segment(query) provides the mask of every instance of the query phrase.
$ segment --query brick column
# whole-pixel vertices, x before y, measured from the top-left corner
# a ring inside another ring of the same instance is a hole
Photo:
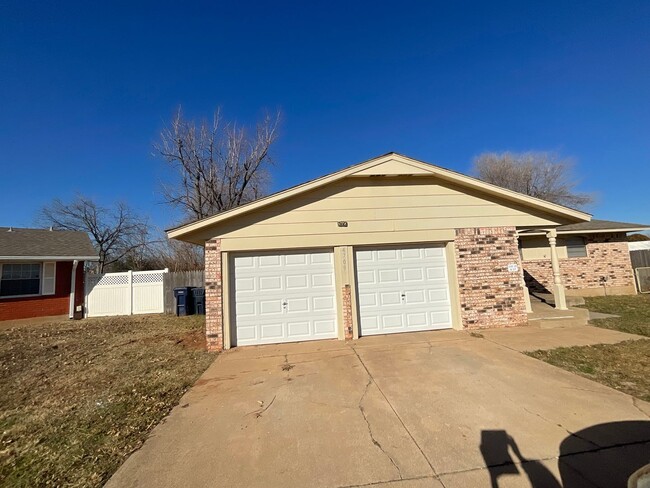
[[[496,227],[494,228],[468,228],[456,230],[455,248],[462,322],[464,328],[500,327],[522,325],[527,323],[524,294],[521,277],[521,262],[518,250],[518,241],[515,227]],[[508,265],[516,265],[516,268],[508,269]]]
[[[350,284],[346,284],[342,290],[343,298],[342,302],[343,308],[343,323],[345,336],[345,340],[353,340],[353,330],[352,311],[351,288]]]
[[[206,338],[207,346],[209,351],[223,351],[223,318],[222,285],[221,239],[211,239],[205,243],[205,276]]]

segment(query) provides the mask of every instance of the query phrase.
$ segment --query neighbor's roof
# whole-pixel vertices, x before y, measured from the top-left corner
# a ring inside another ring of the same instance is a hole
[[[380,176],[402,176],[407,175],[432,176],[447,182],[463,186],[505,199],[517,203],[553,214],[580,221],[587,221],[591,218],[590,214],[532,197],[494,185],[479,180],[460,173],[391,152],[373,159],[345,168],[339,171],[273,194],[238,207],[212,216],[171,229],[166,231],[169,238],[181,238],[231,218],[242,215],[295,196],[321,187],[347,177]],[[386,171],[381,168],[373,169],[385,164]]]
[[[646,230],[650,229],[650,225],[603,220],[593,219],[590,221],[564,225],[557,227],[557,233],[590,233],[607,231],[612,232],[628,232]]]
[[[611,232],[624,233],[638,231],[650,230],[650,225],[603,220],[593,219],[591,221],[578,223],[561,225],[556,228],[558,234],[578,234],[601,233],[613,233]],[[543,235],[545,231],[536,229],[532,229],[520,232],[521,235]]]
[[[85,232],[78,231],[20,228],[0,227],[0,259],[41,259],[62,260],[69,259],[92,260],[98,260],[98,255],[89,238]]]

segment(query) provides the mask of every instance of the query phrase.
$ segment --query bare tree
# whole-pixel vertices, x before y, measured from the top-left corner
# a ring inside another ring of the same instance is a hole
[[[89,234],[99,254],[99,272],[104,272],[106,268],[117,263],[129,255],[133,255],[136,250],[142,249],[146,246],[149,230],[147,220],[138,216],[124,203],[118,203],[112,208],[101,207],[88,197],[78,195],[73,201],[66,203],[58,199],[43,207],[37,219],[40,224],[58,229],[83,231]]]
[[[204,247],[193,244],[171,239],[166,239],[157,242],[149,250],[151,269],[162,269],[166,268],[173,272],[180,271],[204,270]]]
[[[503,153],[483,153],[474,160],[473,172],[481,180],[528,195],[559,204],[571,207],[583,207],[593,202],[593,196],[585,193],[578,193],[575,188],[577,183],[572,174],[573,164],[570,160],[561,158],[556,154],[545,152],[535,152],[517,153],[505,152]]]
[[[178,178],[171,184],[163,185],[162,192],[166,202],[180,209],[187,219],[200,219],[238,206],[256,199],[264,194],[268,185],[270,174],[269,170],[273,162],[268,150],[277,139],[280,118],[279,112],[273,117],[266,115],[257,125],[253,134],[249,134],[245,128],[223,122],[218,109],[211,122],[203,121],[197,125],[194,121],[184,119],[180,107],[170,125],[161,132],[160,142],[154,145],[155,153],[166,161],[176,172]]]

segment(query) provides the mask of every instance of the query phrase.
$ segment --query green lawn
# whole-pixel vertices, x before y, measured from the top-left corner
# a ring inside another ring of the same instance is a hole
[[[606,385],[646,401],[650,401],[650,339],[626,341],[616,344],[603,344],[592,346],[561,348],[547,351],[535,351],[526,354]],[[650,296],[646,295],[628,296],[594,297],[585,299],[587,308],[592,311],[619,315],[620,317],[592,321],[591,325],[650,337]]]
[[[178,402],[181,396],[215,358],[204,349],[203,316],[181,317],[154,315],[65,321],[0,330],[0,487],[64,486],[81,487],[100,487],[129,455],[142,444],[151,430]]]

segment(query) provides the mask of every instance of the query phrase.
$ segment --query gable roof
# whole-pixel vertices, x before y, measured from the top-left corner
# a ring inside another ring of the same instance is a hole
[[[0,227],[0,259],[32,259],[71,260],[75,259],[84,260],[98,260],[98,255],[87,234],[80,231],[58,230],[23,228]]]
[[[517,192],[493,185],[460,173],[391,152],[358,164],[353,165],[336,172],[281,191],[238,207],[203,219],[166,230],[168,238],[180,238],[224,221],[318,188],[348,177],[417,176],[432,176],[444,181],[472,189],[535,209],[544,211],[550,214],[557,215],[580,222],[591,220],[591,215],[583,212],[522,194]]]

